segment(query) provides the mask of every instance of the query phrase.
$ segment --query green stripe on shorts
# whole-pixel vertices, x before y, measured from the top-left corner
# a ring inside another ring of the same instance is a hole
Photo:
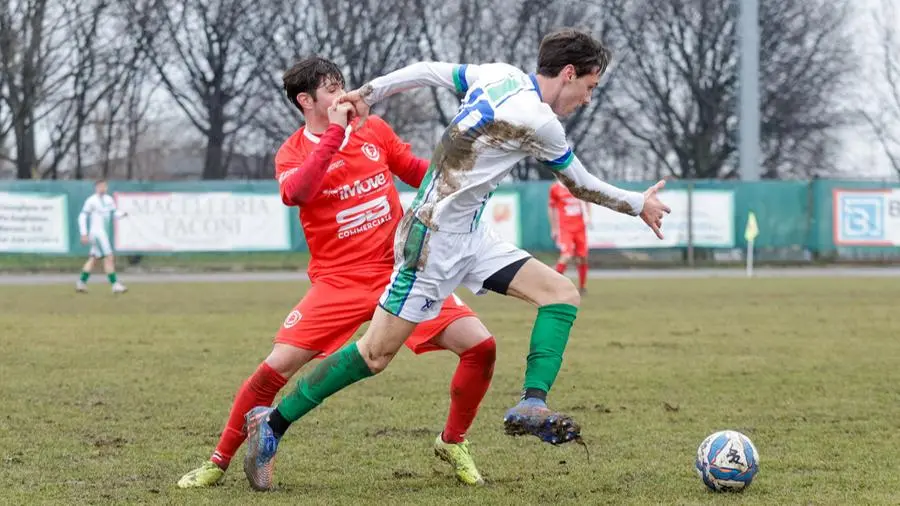
[[[386,310],[395,315],[399,315],[411,291],[416,279],[417,266],[421,255],[428,229],[418,220],[414,218],[406,239],[403,252],[404,262],[391,285],[387,299],[383,305]]]

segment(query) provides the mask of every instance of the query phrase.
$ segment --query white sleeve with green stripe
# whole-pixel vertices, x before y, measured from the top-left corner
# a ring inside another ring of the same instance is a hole
[[[466,93],[469,87],[477,78],[477,65],[460,64],[441,62],[418,62],[372,80],[366,85],[370,88],[365,96],[366,103],[372,105],[391,95],[413,89],[424,87],[443,87],[459,93]]]
[[[643,210],[644,198],[642,193],[625,190],[606,183],[589,173],[568,145],[563,125],[555,118],[535,131],[540,151],[536,157],[556,174],[557,178],[563,182],[577,198],[626,214],[637,216]]]

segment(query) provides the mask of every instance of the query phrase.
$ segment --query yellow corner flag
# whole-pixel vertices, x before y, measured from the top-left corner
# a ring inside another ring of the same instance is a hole
[[[745,237],[746,241],[750,242],[755,241],[755,239],[759,234],[758,224],[754,212],[749,212],[748,219],[745,230]]]

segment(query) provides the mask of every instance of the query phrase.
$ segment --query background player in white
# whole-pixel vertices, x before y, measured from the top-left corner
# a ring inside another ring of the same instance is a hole
[[[556,115],[563,116],[590,102],[591,94],[608,64],[608,51],[587,33],[568,29],[544,37],[539,51],[537,75],[529,75],[507,64],[468,65],[428,62],[414,64],[374,80],[337,100],[352,103],[359,117],[367,116],[370,105],[392,94],[423,86],[441,86],[467,95],[436,149],[418,194],[395,234],[395,271],[366,332],[358,342],[333,354],[299,382],[295,394],[307,400],[305,409],[291,417],[264,420],[248,442],[263,450],[244,464],[248,477],[274,458],[280,438],[288,425],[346,386],[385,369],[418,323],[436,317],[444,300],[460,283],[477,292],[489,290],[518,297],[539,307],[533,328],[522,400],[504,416],[507,434],[530,434],[554,445],[580,438],[580,429],[570,417],[550,411],[544,401],[557,374],[581,296],[570,280],[523,251],[498,239],[479,219],[492,192],[517,162],[530,155],[545,162],[576,197],[643,219],[659,237],[663,216],[670,211],[655,195],[665,182],[661,181],[643,193],[625,191],[603,182],[588,173],[568,147],[564,130]],[[344,374],[341,364],[352,364],[355,370],[367,372],[353,377]]]
[[[115,201],[107,192],[107,182],[99,179],[95,184],[95,193],[86,199],[81,212],[78,217],[78,222],[82,244],[91,244],[89,257],[83,266],[80,278],[76,283],[76,292],[87,292],[86,284],[97,258],[102,258],[104,270],[112,287],[113,293],[124,293],[128,289],[118,281],[115,269],[115,260],[109,237],[110,226],[112,217],[119,218],[126,216],[125,212],[117,211]]]

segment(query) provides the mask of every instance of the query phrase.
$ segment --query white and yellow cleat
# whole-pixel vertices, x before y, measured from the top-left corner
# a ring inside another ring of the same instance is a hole
[[[117,282],[113,284],[111,289],[114,294],[120,294],[124,293],[128,290],[126,286],[119,282]]]
[[[182,476],[177,483],[178,488],[184,489],[191,488],[199,488],[217,486],[224,480],[225,471],[211,461],[207,461],[202,466],[191,471]]]
[[[78,293],[88,293],[87,284],[80,280],[76,282],[75,287],[75,291]]]
[[[451,465],[454,469],[457,479],[461,482],[467,485],[476,486],[484,485],[485,481],[476,467],[469,449],[469,442],[466,440],[460,443],[445,443],[439,434],[434,443],[434,451],[435,455]]]

